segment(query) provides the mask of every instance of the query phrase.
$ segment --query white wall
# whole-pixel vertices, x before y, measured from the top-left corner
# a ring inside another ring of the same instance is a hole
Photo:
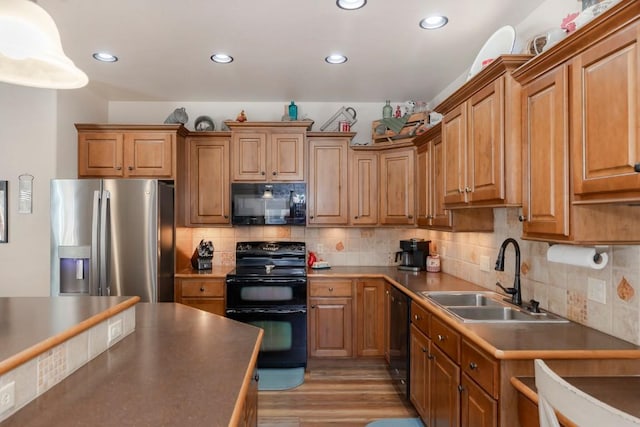
[[[49,296],[50,270],[50,228],[49,224],[50,182],[52,178],[77,177],[77,137],[72,123],[80,121],[92,121],[103,122],[107,120],[107,106],[105,101],[95,97],[87,89],[65,92],[58,92],[54,90],[29,88],[0,83],[0,139],[0,180],[9,180],[8,223],[8,243],[0,245],[0,296]],[[33,209],[31,214],[18,214],[18,176],[26,173],[33,175]]]

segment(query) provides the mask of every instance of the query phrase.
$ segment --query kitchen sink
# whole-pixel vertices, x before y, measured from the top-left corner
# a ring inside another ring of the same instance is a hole
[[[426,299],[431,301],[461,321],[467,323],[567,323],[568,320],[548,312],[542,311],[538,314],[505,301],[503,295],[493,292],[466,292],[454,291],[452,292],[420,292]]]
[[[442,306],[503,306],[502,302],[498,300],[502,295],[491,292],[422,292],[427,298]]]

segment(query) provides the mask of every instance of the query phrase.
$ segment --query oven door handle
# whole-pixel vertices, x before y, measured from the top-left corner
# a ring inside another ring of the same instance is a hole
[[[291,284],[295,284],[306,285],[306,279],[299,279],[267,278],[263,278],[258,277],[250,279],[240,279],[230,278],[226,279],[226,284],[243,285],[247,284],[250,285],[264,283],[270,283],[286,285]]]
[[[255,308],[249,309],[235,309],[227,308],[226,311],[227,314],[263,314],[267,313],[282,314],[294,314],[299,313],[303,314],[307,313],[306,308],[282,309],[267,309],[269,308],[259,309]]]

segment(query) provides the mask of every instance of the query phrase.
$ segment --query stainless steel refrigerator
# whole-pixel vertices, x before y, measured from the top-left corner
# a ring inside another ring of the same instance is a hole
[[[84,179],[80,180],[51,180],[51,295],[87,295],[140,296],[142,302],[169,302],[174,300],[173,284],[175,248],[174,207],[174,189],[173,182],[143,179]]]

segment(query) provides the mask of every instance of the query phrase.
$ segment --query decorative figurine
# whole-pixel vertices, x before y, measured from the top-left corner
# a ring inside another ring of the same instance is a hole
[[[244,122],[247,121],[247,117],[244,110],[242,110],[238,115],[236,118],[236,121],[240,122]]]
[[[409,115],[414,113],[416,108],[416,102],[412,100],[409,100],[405,102],[405,114],[407,114]]]
[[[402,113],[401,109],[399,105],[397,105],[394,117],[397,118],[398,118],[402,117]]]
[[[184,107],[180,107],[182,108],[177,108],[165,119],[164,123],[167,124],[183,124],[187,123],[188,119],[188,116]]]

